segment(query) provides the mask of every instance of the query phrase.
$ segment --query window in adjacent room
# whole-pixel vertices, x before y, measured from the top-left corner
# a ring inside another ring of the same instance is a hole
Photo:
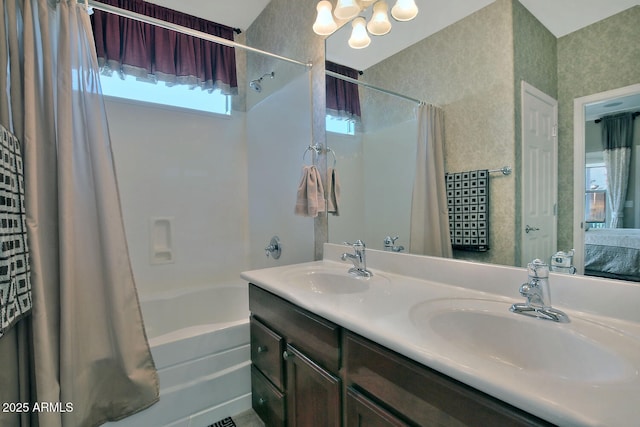
[[[330,132],[348,135],[355,135],[355,121],[351,119],[341,118],[326,114],[326,131]]]

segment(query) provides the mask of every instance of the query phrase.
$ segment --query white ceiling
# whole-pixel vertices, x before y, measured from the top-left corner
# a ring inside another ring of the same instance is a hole
[[[368,48],[356,51],[347,46],[348,35],[342,35],[340,31],[331,36],[327,43],[327,55],[330,60],[358,69],[363,70],[396,52],[438,31],[493,2],[495,0],[415,0],[420,12],[417,18],[409,22],[395,22],[391,33],[381,37],[376,37]],[[546,26],[556,37],[560,37],[631,7],[640,4],[640,0],[519,0],[522,4]],[[246,30],[271,0],[235,0],[231,1],[217,0],[150,0],[154,3],[208,19],[229,26]],[[343,31],[348,32],[350,26],[346,25]],[[395,0],[387,0],[390,5]]]

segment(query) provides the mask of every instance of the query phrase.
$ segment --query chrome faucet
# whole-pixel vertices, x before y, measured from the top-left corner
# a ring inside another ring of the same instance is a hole
[[[348,273],[363,277],[370,277],[374,274],[366,268],[366,260],[365,245],[363,241],[358,240],[354,243],[343,243],[346,245],[352,246],[354,250],[354,254],[346,253],[341,254],[341,260],[345,262],[348,258],[353,263],[354,267],[349,269]]]
[[[526,298],[526,302],[513,304],[510,309],[512,312],[562,323],[569,323],[569,318],[566,314],[559,310],[552,308],[551,303],[549,279],[549,265],[537,259],[528,264],[528,281],[520,286],[520,294]]]
[[[400,236],[396,236],[393,238],[389,237],[391,236],[386,236],[383,242],[384,250],[387,251],[396,252],[400,252],[404,250],[404,246],[400,245],[396,246],[395,242],[399,237]]]

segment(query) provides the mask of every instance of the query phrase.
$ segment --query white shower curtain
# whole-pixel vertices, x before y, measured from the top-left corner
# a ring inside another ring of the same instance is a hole
[[[48,427],[67,426],[71,427],[94,426],[129,415],[153,404],[158,398],[157,375],[144,330],[127,249],[105,113],[101,95],[89,18],[85,10],[73,0],[4,0],[0,12],[0,86],[9,90],[0,101],[0,122],[17,136],[23,145],[27,223],[31,257],[33,304],[32,315],[18,323],[17,327],[0,340],[0,362],[5,372],[0,375],[0,401],[60,402],[66,410],[25,414],[0,414],[0,425],[14,425]]]
[[[449,230],[448,212],[445,183],[444,152],[444,116],[442,110],[432,105],[420,104],[417,110],[418,130],[416,171],[412,199],[410,229],[410,252],[420,254],[443,257],[452,257],[452,251]]]

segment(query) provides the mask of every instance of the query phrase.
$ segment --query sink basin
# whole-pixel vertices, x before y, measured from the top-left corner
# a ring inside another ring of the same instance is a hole
[[[410,312],[411,321],[434,345],[476,360],[504,366],[538,375],[546,375],[566,380],[594,383],[604,383],[627,380],[638,375],[638,357],[640,345],[636,339],[629,337],[614,329],[591,321],[571,318],[571,323],[561,324],[546,320],[526,317],[509,311],[510,303],[483,299],[445,299],[424,302],[414,306]]]
[[[283,278],[288,284],[293,286],[298,289],[306,290],[318,294],[351,294],[363,292],[369,289],[371,284],[385,280],[382,276],[375,275],[369,278],[356,276],[348,273],[348,267],[346,264],[344,269],[326,269],[314,267],[294,269],[286,272]]]

